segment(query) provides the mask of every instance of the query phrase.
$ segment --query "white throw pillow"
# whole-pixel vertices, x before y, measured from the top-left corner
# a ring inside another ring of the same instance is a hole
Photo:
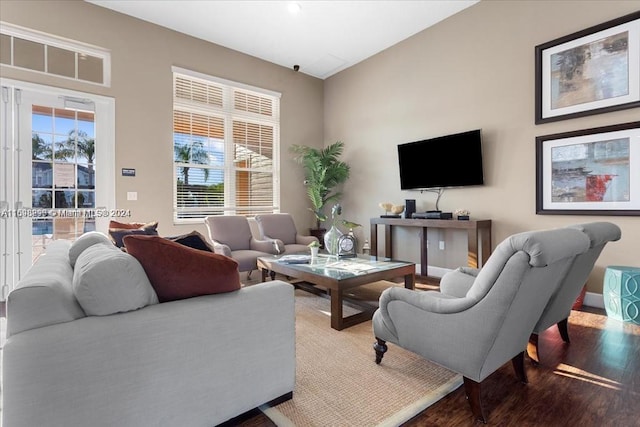
[[[72,268],[75,267],[76,262],[81,253],[89,247],[100,243],[108,245],[116,249],[109,237],[102,233],[96,231],[93,231],[82,234],[79,238],[74,241],[69,249],[69,260]]]
[[[95,244],[84,250],[77,259],[74,271],[73,284],[73,290],[76,298],[87,315],[106,315],[135,310],[145,306],[158,303],[158,299],[140,263],[132,256],[117,249],[110,245]]]

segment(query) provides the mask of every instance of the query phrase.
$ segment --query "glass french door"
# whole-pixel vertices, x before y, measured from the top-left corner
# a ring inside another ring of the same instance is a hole
[[[106,231],[106,218],[96,216],[96,210],[114,206],[113,123],[113,100],[86,94],[72,93],[55,88],[3,81],[0,117],[2,128],[0,151],[0,261],[3,299],[52,240],[63,239],[73,240],[84,232],[98,229]]]

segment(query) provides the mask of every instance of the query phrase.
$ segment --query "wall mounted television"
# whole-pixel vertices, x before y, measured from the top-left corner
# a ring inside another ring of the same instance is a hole
[[[401,186],[401,190],[441,188],[482,185],[484,184],[483,173],[481,129],[397,145]]]

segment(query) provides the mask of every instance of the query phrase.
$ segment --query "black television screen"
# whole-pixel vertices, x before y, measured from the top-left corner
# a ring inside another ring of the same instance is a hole
[[[480,185],[484,183],[483,176],[481,130],[471,131],[402,144],[398,144],[398,154],[401,186],[403,190],[412,189],[458,187],[463,186]]]

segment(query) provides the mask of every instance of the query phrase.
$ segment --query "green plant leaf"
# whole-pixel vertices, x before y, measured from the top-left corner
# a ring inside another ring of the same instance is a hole
[[[341,224],[343,225],[350,230],[359,227],[363,226],[362,225],[348,220],[341,220]]]
[[[343,193],[334,190],[337,186],[345,182],[348,178],[350,173],[350,166],[338,158],[343,154],[344,145],[340,140],[322,149],[318,149],[301,145],[294,145],[289,148],[295,161],[303,166],[307,189],[307,194],[313,208],[312,210],[319,221],[327,220],[323,210],[327,204],[338,202]]]

